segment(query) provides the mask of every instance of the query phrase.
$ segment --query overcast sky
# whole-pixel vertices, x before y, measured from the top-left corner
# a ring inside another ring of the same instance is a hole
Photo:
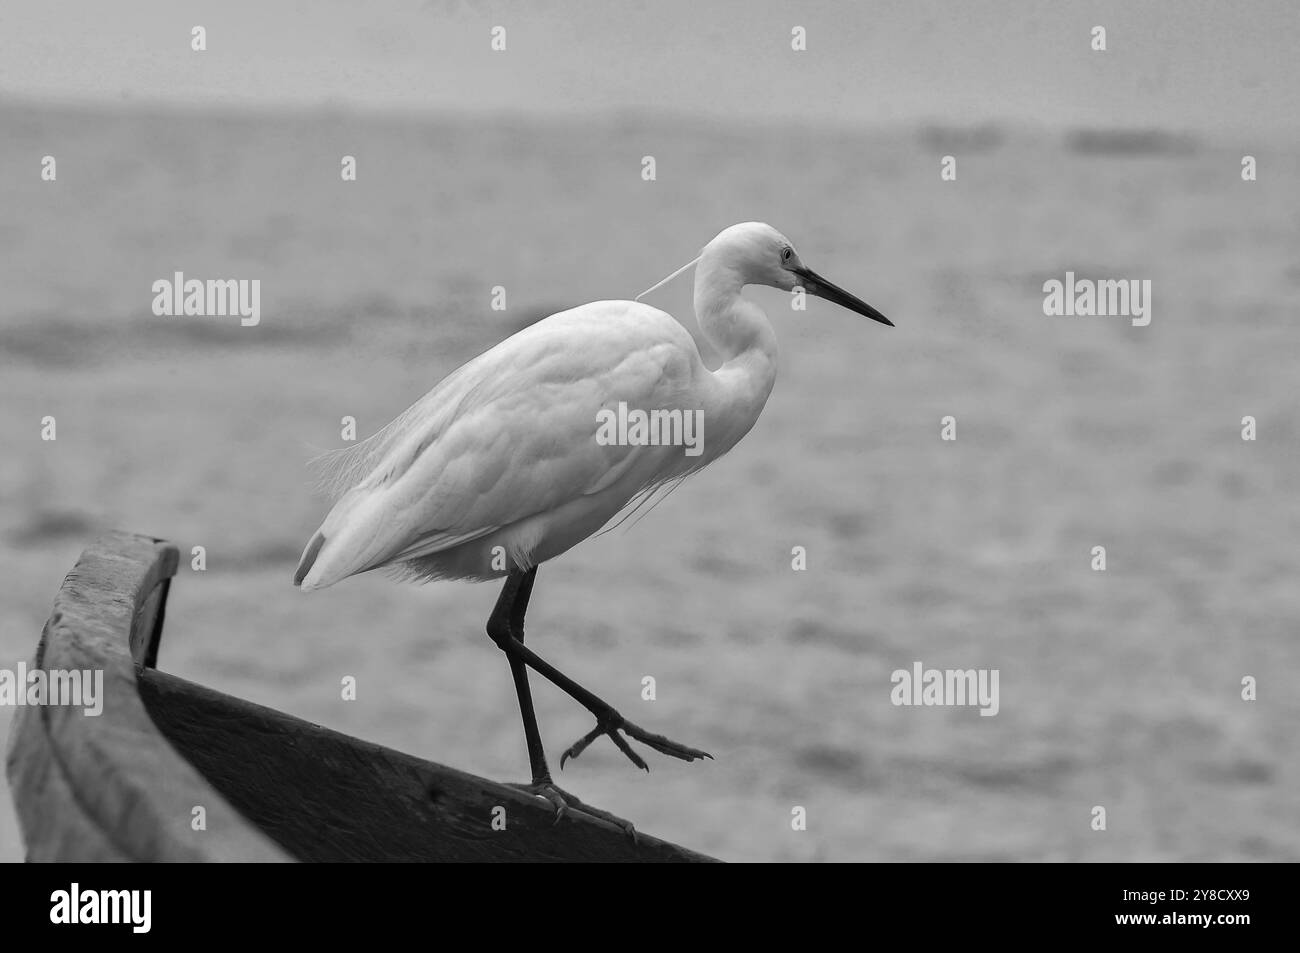
[[[505,3],[462,0],[212,0],[4,0],[0,5],[0,94],[6,97],[290,105],[346,104],[369,108],[566,113],[628,108],[752,118],[860,121],[1025,119],[1056,125],[1162,125],[1202,130],[1300,126],[1300,0],[1226,2],[1153,0],[1099,3],[1046,0],[888,0],[881,2],[822,0],[658,0],[634,4],[612,0],[539,0]],[[190,52],[190,28],[197,23],[207,28],[207,53]],[[1108,52],[1090,50],[1090,29],[1106,26]],[[490,51],[490,29],[505,26],[507,52]],[[791,28],[807,29],[807,52],[791,51]]]

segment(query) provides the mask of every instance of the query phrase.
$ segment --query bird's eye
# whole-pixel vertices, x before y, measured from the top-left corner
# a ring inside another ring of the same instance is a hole
[[[792,257],[793,253],[792,248],[787,247],[782,250],[782,261],[789,261]]]

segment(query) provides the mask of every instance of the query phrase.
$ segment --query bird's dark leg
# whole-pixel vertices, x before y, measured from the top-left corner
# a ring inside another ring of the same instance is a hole
[[[614,824],[636,841],[637,834],[631,822],[598,808],[592,807],[554,784],[547,765],[530,690],[526,661],[517,656],[510,646],[522,646],[524,635],[524,618],[536,573],[534,567],[526,572],[513,571],[509,575],[488,622],[488,634],[507,654],[515,684],[528,748],[532,778],[531,783],[511,785],[545,799],[555,807],[557,823],[572,809]]]
[[[598,736],[607,735],[633,763],[644,770],[649,770],[648,765],[630,746],[620,733],[620,731],[662,753],[688,762],[713,757],[706,752],[677,743],[663,736],[649,732],[630,722],[607,703],[563,674],[518,641],[509,640],[504,644],[498,643],[506,652],[518,658],[572,697],[589,710],[597,718],[597,725],[561,755],[561,769],[568,758],[577,758]]]
[[[513,639],[522,644],[524,637],[523,622],[536,573],[536,566],[526,572],[510,572],[487,624],[488,634],[498,645],[502,639]],[[543,784],[551,781],[529,686],[527,668],[524,662],[507,653],[521,711],[529,757],[533,784]]]
[[[566,804],[631,829],[627,822],[585,805],[570,795],[565,795],[553,784],[546,761],[529,687],[527,668],[531,667],[587,708],[597,719],[596,727],[567,750],[561,758],[561,768],[568,757],[576,757],[600,735],[607,734],[632,762],[646,771],[648,766],[619,733],[623,732],[662,753],[688,761],[712,757],[705,752],[676,743],[663,736],[647,732],[623,718],[613,707],[565,675],[524,646],[524,618],[536,574],[535,567],[527,571],[511,570],[487,624],[487,634],[506,654],[511,666],[523,720],[533,779],[526,788],[552,801],[561,816]]]

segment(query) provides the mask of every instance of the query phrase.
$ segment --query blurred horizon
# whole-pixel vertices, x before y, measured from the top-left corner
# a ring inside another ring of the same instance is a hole
[[[928,115],[871,120],[850,120],[831,117],[802,117],[777,123],[757,117],[737,116],[720,117],[648,107],[611,107],[586,113],[539,115],[506,107],[494,110],[464,111],[396,106],[368,108],[353,104],[329,103],[312,104],[229,102],[186,103],[169,99],[98,101],[76,97],[12,95],[0,90],[0,111],[8,113],[41,110],[106,117],[202,117],[239,120],[280,119],[306,122],[324,120],[353,121],[359,123],[421,125],[484,123],[499,126],[505,124],[553,128],[584,126],[659,125],[750,133],[780,129],[820,135],[848,134],[896,136],[910,134],[940,138],[954,136],[953,147],[974,146],[979,151],[988,151],[990,135],[1001,140],[1018,136],[1049,139],[1096,133],[1136,137],[1174,137],[1189,146],[1219,147],[1239,143],[1240,131],[1196,127],[1172,122],[1095,123],[1081,122],[1045,122],[1028,117],[992,116],[971,122]],[[1294,128],[1282,126],[1251,134],[1249,143],[1285,147],[1300,145],[1300,123]],[[1144,151],[1139,147],[1116,149],[1128,153]]]
[[[1206,0],[1149,3],[1097,2],[1058,8],[1031,0],[950,4],[939,0],[821,3],[797,9],[731,0],[703,5],[683,0],[636,6],[577,0],[558,5],[418,0],[373,7],[337,2],[263,4],[248,0],[220,3],[147,0],[126,6],[79,0],[50,4],[27,1],[0,8],[0,94],[48,101],[210,103],[465,113],[520,111],[539,117],[598,114],[610,109],[649,108],[673,114],[763,122],[1046,121],[1058,126],[1119,126],[1250,132],[1266,128],[1300,129],[1300,14],[1284,0],[1230,6]],[[194,24],[207,30],[207,50],[195,54],[188,45]],[[1106,52],[1089,48],[1094,25],[1106,27]],[[505,52],[489,49],[493,26],[506,28]],[[795,25],[806,30],[806,50],[790,49]]]

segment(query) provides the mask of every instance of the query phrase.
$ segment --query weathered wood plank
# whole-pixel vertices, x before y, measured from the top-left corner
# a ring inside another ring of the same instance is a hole
[[[139,682],[144,702],[162,731],[232,804],[296,858],[315,861],[581,861],[698,862],[712,859],[642,834],[637,844],[612,825],[571,815],[557,824],[551,806],[505,785],[360,740],[160,672],[145,671]],[[505,830],[492,829],[493,808],[504,808]]]
[[[176,548],[158,539],[113,533],[88,548],[63,584],[37,650],[35,665],[47,670],[102,670],[105,710],[96,718],[77,708],[45,706],[19,709],[6,762],[30,861],[191,861],[242,860],[377,861],[593,861],[694,862],[712,859],[643,834],[635,843],[617,827],[573,813],[557,824],[550,806],[513,788],[351,737],[154,670],[169,586],[179,561]],[[191,830],[192,810],[200,806],[206,812],[206,830]],[[493,827],[494,809],[504,809],[505,828]]]
[[[65,580],[43,632],[33,665],[45,670],[103,672],[103,713],[93,717],[78,708],[46,705],[21,709],[11,734],[6,766],[30,861],[127,861],[288,860],[285,854],[230,807],[158,731],[139,698],[131,645],[147,652],[164,597],[153,593],[176,572],[177,552],[173,545],[130,534],[111,534],[88,548]],[[191,810],[197,804],[207,808],[207,832],[191,830]]]

